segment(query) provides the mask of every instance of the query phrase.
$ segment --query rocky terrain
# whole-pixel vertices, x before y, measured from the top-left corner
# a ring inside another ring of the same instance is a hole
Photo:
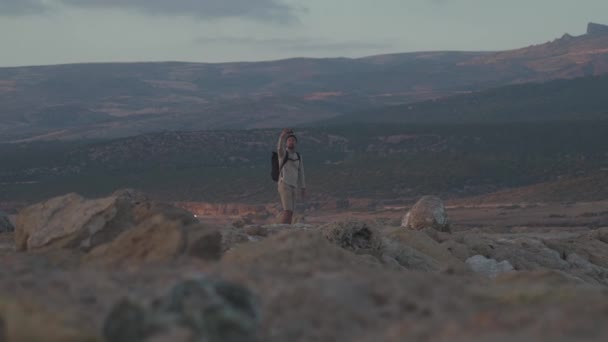
[[[13,220],[14,228],[0,231],[0,341],[401,341],[407,339],[425,341],[604,341],[608,336],[608,215],[603,211],[606,202],[576,206],[451,207],[437,198],[423,198],[406,216],[407,208],[373,217],[346,213],[291,226],[260,224],[255,218],[227,225],[200,222],[191,213],[132,190],[121,190],[106,198],[87,199],[71,193],[22,209]],[[556,225],[570,220],[571,225]]]

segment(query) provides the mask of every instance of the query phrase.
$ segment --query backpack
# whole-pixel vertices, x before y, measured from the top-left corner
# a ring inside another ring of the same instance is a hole
[[[274,182],[278,182],[280,175],[280,173],[285,164],[287,163],[288,159],[288,153],[285,153],[285,156],[280,166],[279,165],[279,157],[277,152],[272,152],[271,163],[271,177]],[[300,160],[300,155],[297,151],[296,153],[298,157],[297,161],[298,160]]]

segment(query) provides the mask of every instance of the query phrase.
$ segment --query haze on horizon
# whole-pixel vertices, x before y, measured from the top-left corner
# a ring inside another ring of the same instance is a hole
[[[316,0],[35,0],[0,0],[0,67],[91,62],[174,61],[207,62],[254,61],[298,57],[354,57],[397,52],[452,50],[506,50],[550,41],[565,33],[576,35],[584,33],[587,22],[608,23],[608,0],[585,0],[584,5],[570,0],[514,0],[510,1],[484,0]]]

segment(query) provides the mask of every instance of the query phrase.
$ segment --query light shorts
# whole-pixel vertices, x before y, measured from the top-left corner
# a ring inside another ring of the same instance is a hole
[[[283,208],[284,211],[289,211],[294,212],[296,205],[296,187],[285,184],[279,181],[278,190]]]

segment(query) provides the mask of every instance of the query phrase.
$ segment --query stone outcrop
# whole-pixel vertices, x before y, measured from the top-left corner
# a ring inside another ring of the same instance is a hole
[[[20,211],[16,219],[15,243],[18,250],[24,250],[59,249],[63,248],[89,250],[99,245],[110,241],[121,233],[133,226],[134,220],[132,209],[143,199],[141,194],[131,191],[122,191],[105,198],[97,199],[86,199],[76,194],[71,194],[54,198],[42,203],[35,204]]]
[[[178,220],[172,220],[162,215],[157,215],[148,219],[131,229],[118,236],[114,241],[97,247],[85,256],[85,261],[101,265],[112,265],[149,263],[173,260],[182,255],[187,255],[206,260],[219,260],[222,252],[222,237],[218,231],[199,224],[185,225]]]
[[[413,206],[403,219],[402,223],[402,227],[410,229],[419,230],[427,228],[432,228],[444,232],[449,232],[449,226],[448,217],[443,202],[440,198],[433,196],[424,196]]]
[[[217,229],[204,226],[189,212],[173,205],[149,200],[146,196],[131,190],[121,190],[106,198],[94,199],[86,199],[76,194],[71,194],[51,199],[24,209],[18,214],[15,241],[18,250],[23,251],[74,250],[87,253],[82,259],[88,263],[108,266],[128,263],[139,264],[174,260],[182,255],[207,260],[218,260],[223,252],[222,235]]]
[[[587,34],[590,35],[608,35],[608,25],[599,24],[595,23],[589,23],[587,29]]]

